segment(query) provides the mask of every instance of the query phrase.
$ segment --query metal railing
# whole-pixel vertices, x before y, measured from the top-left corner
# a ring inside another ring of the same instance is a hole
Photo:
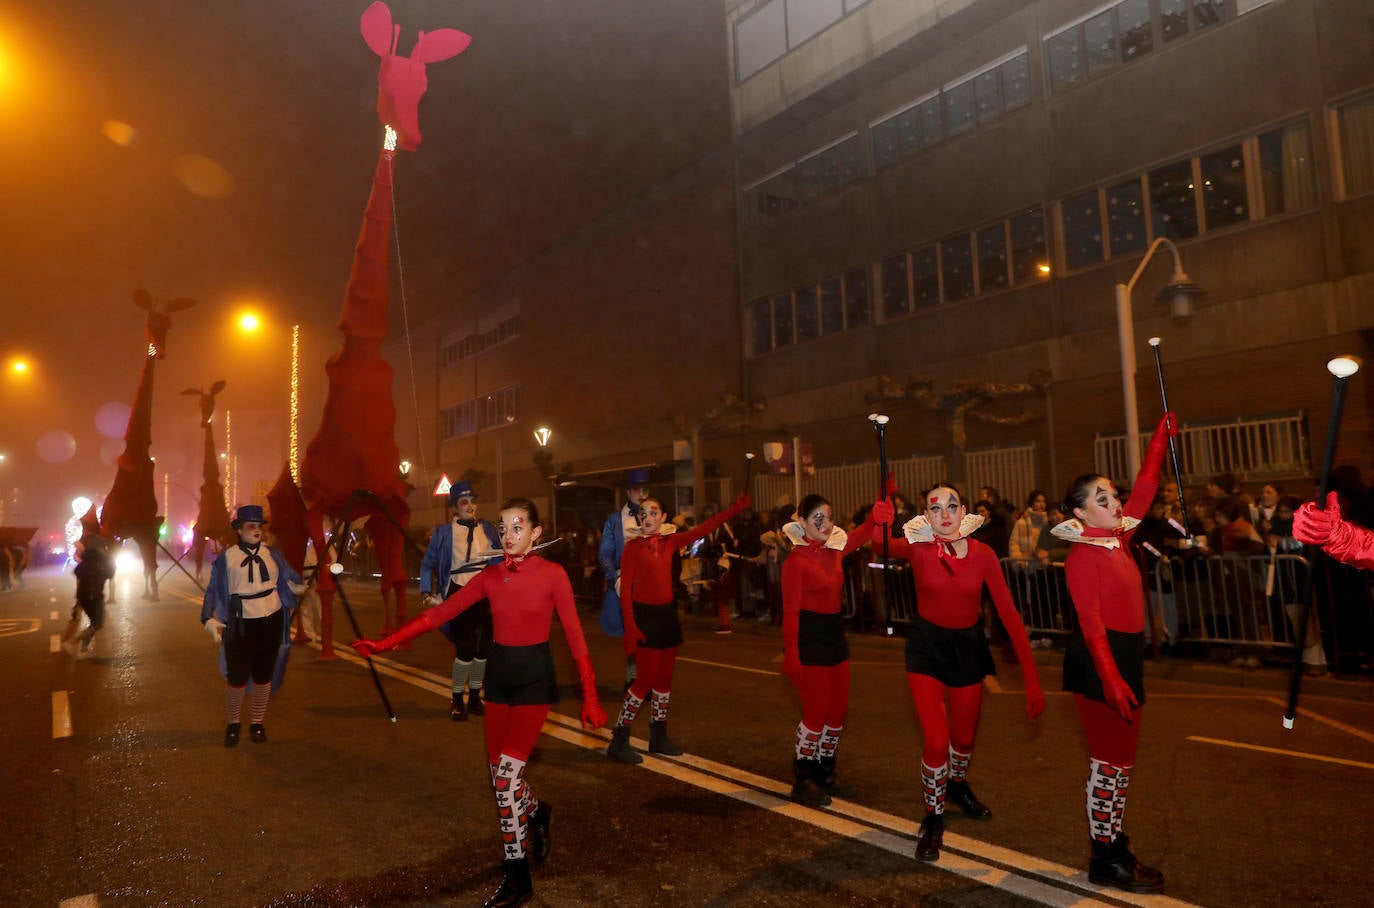
[[[1188,423],[1181,425],[1179,451],[1185,482],[1197,483],[1219,473],[1230,472],[1242,481],[1310,472],[1310,453],[1305,410],[1271,416],[1241,417],[1222,422]],[[1128,480],[1125,434],[1107,435],[1098,434],[1094,443],[1096,469],[1101,474],[1120,480]],[[1142,432],[1140,438],[1142,456],[1149,439],[1149,432]]]
[[[838,520],[843,522],[858,509],[873,502],[879,490],[877,461],[819,468],[811,475],[802,475],[800,485],[802,496],[814,493],[822,494],[831,502]],[[894,472],[898,488],[911,495],[945,478],[945,459],[941,455],[890,460],[888,468]],[[794,478],[789,475],[756,475],[751,482],[755,510],[765,511],[784,503],[796,504]]]
[[[1003,500],[1019,507],[1036,485],[1036,446],[1033,442],[1026,445],[965,451],[965,464],[970,488],[963,491],[971,500],[976,499],[976,490],[984,486],[995,487]]]

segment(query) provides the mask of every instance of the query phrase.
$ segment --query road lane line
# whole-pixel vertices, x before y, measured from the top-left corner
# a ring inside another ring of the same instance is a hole
[[[55,739],[72,736],[73,732],[68,694],[66,690],[52,691],[52,737]]]
[[[1374,743],[1374,734],[1353,727],[1311,711],[1305,708],[1299,707],[1296,714],[1345,732],[1369,742]],[[1261,698],[1280,707],[1286,707],[1286,703],[1277,698],[1269,697]]]
[[[60,652],[61,646],[60,634],[52,634],[50,637],[50,653]]]
[[[62,900],[59,904],[59,908],[98,908],[99,902],[96,894],[93,893]]]
[[[1341,758],[1302,752],[1199,736],[1188,736],[1186,740],[1239,749],[1243,749],[1283,756],[1293,757],[1354,767],[1359,768],[1374,769],[1374,763],[1363,762]]]
[[[836,798],[829,810],[806,808],[787,799],[787,784],[689,754],[672,760],[645,753],[641,767],[684,783],[774,812],[842,837],[853,839],[904,857],[910,857],[919,823]],[[1190,903],[1164,896],[1141,895],[1102,889],[1089,882],[1083,871],[947,831],[941,861],[933,867],[1043,904],[1065,908],[1123,903],[1151,908],[1198,908]],[[604,750],[610,733],[583,731],[579,720],[551,711],[542,733],[588,750]],[[451,696],[451,681],[418,668],[375,656],[372,661],[378,672],[443,696]],[[342,647],[335,647],[342,659],[360,665],[365,661]],[[647,750],[647,741],[632,737],[631,742],[641,750]]]

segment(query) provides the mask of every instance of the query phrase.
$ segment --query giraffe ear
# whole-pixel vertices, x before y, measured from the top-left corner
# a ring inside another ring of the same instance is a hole
[[[217,380],[211,387],[209,392],[212,397],[216,395],[223,390],[226,385],[225,380]]]
[[[137,306],[151,312],[153,304],[152,298],[146,289],[140,288],[133,291],[133,300]]]
[[[422,32],[412,53],[411,59],[427,64],[446,60],[463,52],[471,44],[472,36],[454,29],[445,28],[427,33]]]
[[[361,18],[361,31],[365,41],[371,50],[382,59],[386,57],[392,52],[392,20],[389,8],[379,0],[366,9]]]
[[[188,298],[176,298],[171,300],[164,306],[163,311],[168,313],[183,310],[191,307],[197,304],[195,300]]]

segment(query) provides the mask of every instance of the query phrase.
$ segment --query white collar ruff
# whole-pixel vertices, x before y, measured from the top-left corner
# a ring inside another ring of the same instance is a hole
[[[954,539],[937,539],[932,526],[924,515],[918,515],[903,525],[902,529],[905,537],[909,543],[930,543],[938,541],[952,543],[966,538],[983,524],[984,520],[980,515],[969,513],[962,519],[959,528],[959,535]]]
[[[783,526],[782,531],[794,546],[801,546],[808,543],[808,539],[801,523],[793,521]],[[825,548],[843,551],[847,541],[847,533],[837,525],[832,527],[832,531],[824,545]]]
[[[1073,543],[1087,544],[1109,549],[1119,548],[1121,544],[1120,536],[1084,536],[1085,527],[1082,522],[1076,518],[1070,518],[1052,527],[1051,533],[1054,537]],[[1139,525],[1140,520],[1135,517],[1123,517],[1122,524],[1120,528],[1121,532],[1127,532]]]

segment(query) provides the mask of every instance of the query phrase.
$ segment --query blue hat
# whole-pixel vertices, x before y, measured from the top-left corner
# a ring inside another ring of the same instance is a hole
[[[470,482],[463,479],[452,485],[449,491],[448,498],[449,505],[454,505],[461,498],[468,498],[476,500],[477,496]]]
[[[624,485],[627,488],[649,487],[651,484],[649,470],[641,468],[630,469],[627,475]]]
[[[231,523],[232,527],[236,529],[243,524],[248,523],[266,524],[263,508],[258,505],[242,505],[236,510],[235,515]]]

